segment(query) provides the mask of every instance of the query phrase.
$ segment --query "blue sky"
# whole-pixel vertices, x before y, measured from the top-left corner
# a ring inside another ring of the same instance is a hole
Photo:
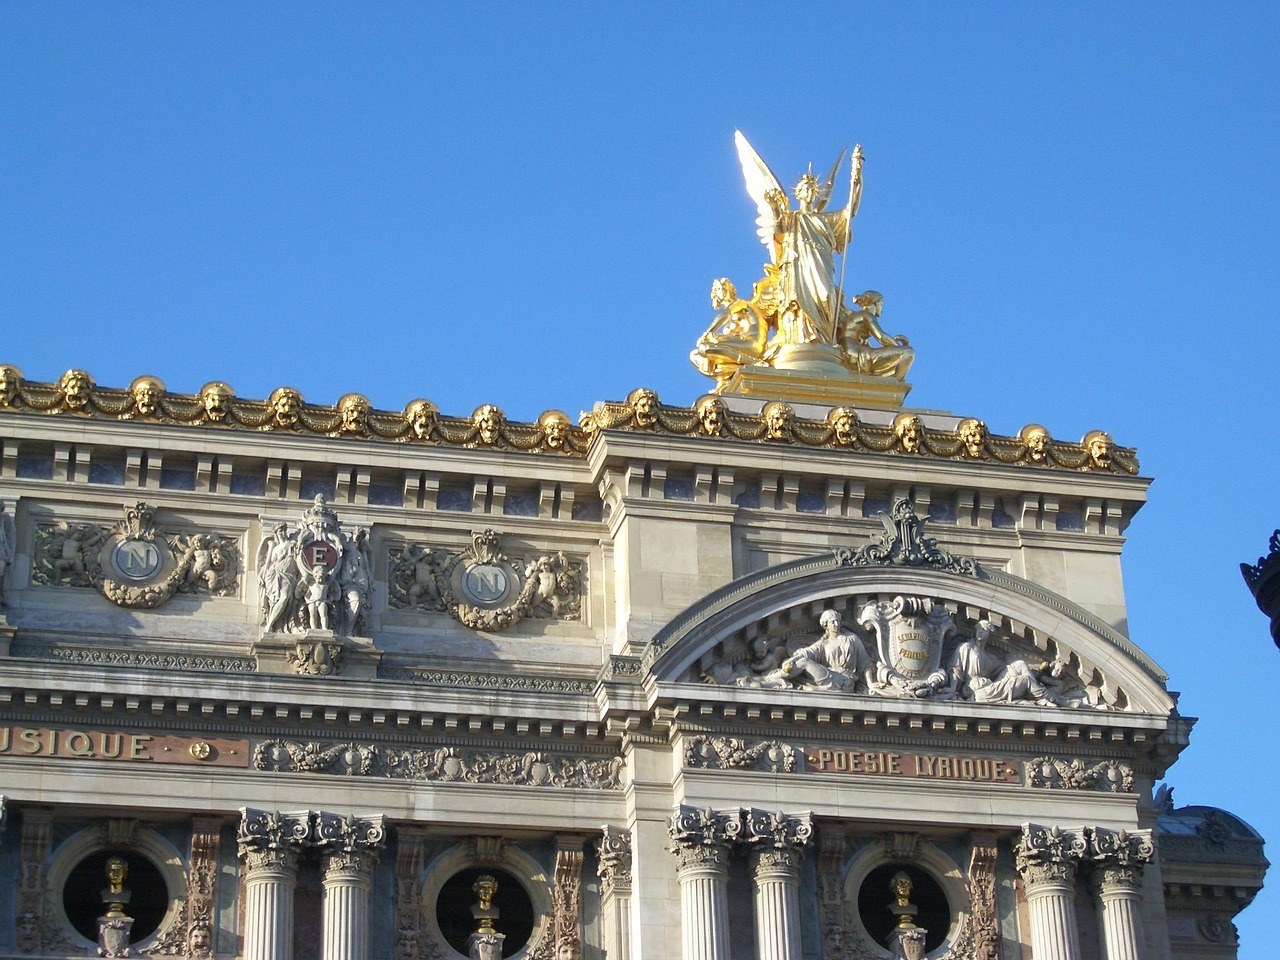
[[[251,397],[288,382],[318,403],[358,390],[386,409],[424,395],[453,415],[493,401],[521,420],[553,407],[576,413],[643,384],[684,405],[706,389],[685,355],[709,320],[708,284],[722,274],[747,287],[763,260],[731,140],[740,127],[785,182],[860,141],[866,182],[847,283],[885,293],[884,325],[917,347],[911,405],[981,417],[999,434],[1038,421],[1065,440],[1099,427],[1138,449],[1152,498],[1129,529],[1125,568],[1133,637],[1169,671],[1184,713],[1202,718],[1170,778],[1177,802],[1219,804],[1280,839],[1273,746],[1280,738],[1279,657],[1236,567],[1257,557],[1280,518],[1275,391],[1280,204],[1273,170],[1280,143],[1277,55],[1280,9],[1270,4],[1152,4],[271,4],[3,4],[0,12],[0,358],[45,381],[76,365],[114,387],[150,372],[181,392],[218,378]],[[1241,916],[1242,957],[1262,958],[1280,935],[1280,914],[1267,891]]]

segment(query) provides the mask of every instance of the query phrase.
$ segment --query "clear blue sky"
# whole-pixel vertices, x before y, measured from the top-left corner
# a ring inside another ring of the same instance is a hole
[[[1139,450],[1152,500],[1130,527],[1125,566],[1133,637],[1170,672],[1185,714],[1203,717],[1170,777],[1178,802],[1224,805],[1280,841],[1275,744],[1280,741],[1279,656],[1238,572],[1279,524],[1276,394],[1280,7],[1265,3],[505,4],[12,4],[0,5],[0,358],[43,380],[80,365],[108,386],[151,372],[183,392],[216,377],[257,398],[287,382],[318,403],[357,389],[388,409],[425,395],[453,415],[493,401],[521,420],[557,406],[572,414],[643,384],[684,405],[705,389],[685,355],[710,318],[707,289],[722,274],[748,286],[762,260],[731,140],[739,126],[784,179],[828,166],[841,146],[863,143],[866,184],[847,285],[885,293],[885,325],[917,346],[911,405],[978,416],[1006,435],[1034,420],[1067,440],[1099,427]],[[1280,940],[1280,902],[1267,890],[1242,917],[1243,957],[1264,958]]]

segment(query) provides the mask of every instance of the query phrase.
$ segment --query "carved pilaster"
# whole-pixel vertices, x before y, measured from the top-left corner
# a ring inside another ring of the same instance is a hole
[[[558,837],[555,859],[553,898],[555,959],[560,960],[578,960],[582,954],[581,931],[582,900],[581,895],[581,871],[584,857],[581,838],[575,837]]]
[[[968,889],[970,904],[969,921],[974,960],[1001,960],[1001,938],[997,914],[996,887],[996,868],[998,849],[995,833],[976,832],[971,835],[971,849],[968,873]]]
[[[193,820],[190,846],[188,891],[187,896],[188,909],[186,935],[186,948],[192,960],[203,960],[212,956],[214,931],[214,907],[216,900],[216,882],[220,843],[220,823],[217,819],[197,817]]]
[[[845,960],[848,956],[846,931],[851,929],[846,913],[844,894],[844,868],[847,846],[845,834],[837,829],[824,828],[819,835],[817,873],[820,919],[822,934],[822,960]]]
[[[601,881],[604,949],[607,957],[630,960],[630,917],[632,882],[632,849],[631,834],[605,825],[597,845],[598,863],[597,871]]]
[[[395,925],[396,935],[394,956],[400,960],[419,960],[422,937],[421,920],[420,880],[424,865],[424,833],[420,828],[402,827],[397,829],[397,852],[395,868]]]
[[[42,931],[45,926],[43,919],[46,865],[51,849],[52,808],[23,808],[22,815],[19,873],[17,896],[17,948],[20,953],[33,954],[40,952]]]

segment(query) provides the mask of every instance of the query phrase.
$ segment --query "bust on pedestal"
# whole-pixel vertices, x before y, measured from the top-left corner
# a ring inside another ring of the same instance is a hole
[[[101,958],[129,957],[131,953],[129,948],[133,919],[125,914],[124,909],[131,897],[131,892],[123,886],[128,873],[128,864],[122,856],[112,856],[107,861],[105,871],[109,885],[100,892],[107,909],[102,917],[98,917],[99,941],[97,953]]]
[[[898,923],[886,939],[885,945],[897,960],[921,960],[925,953],[926,930],[915,925],[914,918],[918,913],[918,907],[910,902],[913,884],[909,876],[904,871],[899,871],[891,878],[889,886],[896,900],[887,909],[898,917]]]
[[[478,903],[471,907],[472,916],[477,922],[477,930],[470,935],[468,942],[470,960],[502,960],[502,945],[506,935],[496,931],[494,923],[500,916],[500,910],[491,902],[498,888],[496,877],[483,873],[476,881],[472,888],[478,899]]]

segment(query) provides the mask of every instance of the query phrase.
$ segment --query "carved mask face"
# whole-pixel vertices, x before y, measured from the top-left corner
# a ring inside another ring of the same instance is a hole
[[[152,416],[157,412],[159,399],[162,391],[160,386],[155,380],[145,379],[135,383],[132,390],[135,410],[141,416]]]
[[[1088,442],[1087,449],[1092,467],[1098,469],[1110,469],[1112,444],[1110,437],[1104,432],[1093,436]]]
[[[81,409],[88,403],[91,386],[91,381],[87,374],[81,371],[68,371],[61,380],[60,385],[65,406],[70,409]]]
[[[341,427],[344,432],[357,433],[363,433],[367,425],[367,419],[370,408],[368,400],[361,396],[355,395],[348,395],[341,400],[339,408],[342,421]]]
[[[495,444],[500,437],[503,415],[499,409],[491,405],[484,405],[474,414],[474,422],[478,431],[481,441],[486,444]]]
[[[17,398],[19,382],[21,378],[17,369],[8,365],[0,365],[0,406],[8,407],[13,405]]]
[[[909,453],[918,453],[921,448],[921,437],[922,425],[918,417],[910,416],[898,422],[895,426],[895,431],[899,438],[902,449]]]
[[[567,419],[559,417],[550,417],[545,421],[543,426],[546,445],[552,449],[563,449],[568,439],[570,426]]]
[[[436,411],[427,401],[415,401],[406,412],[406,417],[413,434],[417,439],[424,440],[429,438],[436,424]]]
[[[281,388],[273,392],[270,401],[274,426],[279,428],[288,429],[296,425],[299,419],[302,398],[299,392],[291,388]]]
[[[722,434],[725,423],[725,408],[722,401],[715,399],[703,404],[699,409],[699,417],[704,435],[718,436]]]
[[[633,402],[634,422],[639,426],[645,427],[652,426],[657,420],[658,399],[657,394],[650,390],[644,389],[636,392]]]
[[[213,422],[223,422],[228,415],[231,396],[230,392],[223,384],[208,384],[202,391],[201,398],[206,418]]]
[[[771,406],[766,415],[766,426],[770,439],[784,440],[790,438],[792,422],[792,411],[784,405]]]
[[[856,439],[856,421],[852,412],[845,408],[838,408],[832,415],[831,420],[836,442],[843,445],[853,443]]]
[[[985,425],[979,420],[965,420],[960,424],[959,435],[968,455],[976,458],[982,455],[985,440],[987,431]]]

